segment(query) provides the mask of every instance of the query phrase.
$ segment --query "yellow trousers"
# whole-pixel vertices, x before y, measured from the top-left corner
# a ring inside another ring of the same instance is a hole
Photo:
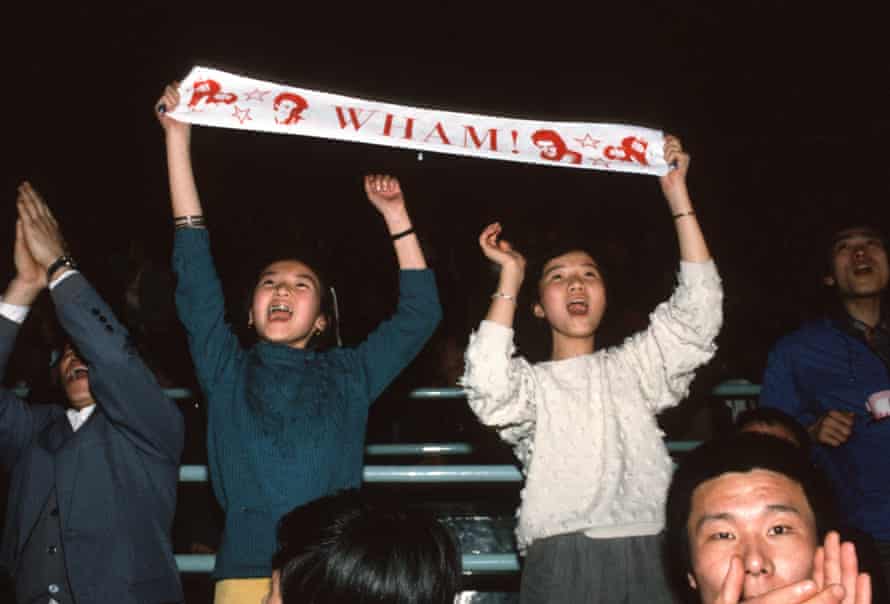
[[[249,578],[247,579],[229,579],[218,581],[215,585],[214,604],[261,604],[270,590],[271,582],[270,578]]]

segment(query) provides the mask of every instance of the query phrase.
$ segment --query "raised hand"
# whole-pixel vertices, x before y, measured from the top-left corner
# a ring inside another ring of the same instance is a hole
[[[390,175],[370,174],[364,177],[364,187],[368,198],[377,210],[386,218],[406,211],[404,196],[398,179]]]
[[[167,134],[188,137],[190,133],[191,125],[171,118],[167,114],[177,108],[180,102],[180,96],[178,91],[179,83],[175,81],[165,87],[162,95],[154,105],[155,114],[161,125]]]
[[[43,199],[27,181],[19,185],[17,203],[23,239],[33,261],[44,271],[56,260],[66,253],[66,246],[57,222]]]
[[[479,237],[479,244],[485,256],[501,267],[497,295],[493,296],[492,303],[485,318],[511,328],[514,318],[518,294],[524,279],[526,260],[508,241],[500,238],[502,230],[500,223],[493,223],[484,228]]]
[[[22,220],[18,219],[16,223],[16,235],[14,245],[14,262],[16,273],[3,296],[3,302],[24,306],[30,306],[47,284],[46,273],[45,269],[35,260],[27,246],[25,239]]]
[[[847,542],[841,543],[839,534],[831,530],[825,537],[824,545],[817,550],[814,561],[814,570],[813,577],[818,589],[824,589],[832,585],[840,585],[845,589],[842,604],[871,604],[871,589],[870,576],[865,573],[859,573],[858,560],[854,544]]]
[[[502,232],[502,228],[501,224],[496,222],[489,225],[480,233],[479,242],[480,246],[485,256],[503,268],[510,270],[517,271],[520,277],[520,283],[524,275],[524,271],[526,263],[525,259],[507,240],[500,238]]]
[[[22,218],[19,218],[16,222],[16,237],[14,247],[14,262],[16,269],[16,274],[15,278],[21,285],[26,286],[38,292],[45,288],[47,284],[45,270],[34,258],[27,246],[24,235]]]
[[[681,142],[677,137],[665,134],[664,155],[665,160],[672,168],[668,173],[660,178],[660,183],[664,194],[674,212],[686,211],[692,207],[684,207],[685,203],[689,201],[686,185],[686,178],[690,162],[690,156],[683,151]]]

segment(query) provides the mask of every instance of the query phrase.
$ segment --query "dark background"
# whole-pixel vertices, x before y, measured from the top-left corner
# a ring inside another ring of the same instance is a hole
[[[708,384],[733,376],[759,381],[767,351],[776,337],[794,327],[819,298],[824,235],[838,224],[863,218],[887,226],[888,53],[878,17],[851,4],[764,2],[709,3],[680,0],[669,3],[540,3],[523,10],[519,4],[455,3],[332,3],[322,11],[299,3],[49,7],[39,4],[4,10],[2,115],[6,150],[0,186],[0,221],[12,240],[16,183],[29,178],[54,207],[87,274],[114,298],[120,294],[118,274],[138,249],[164,266],[168,262],[171,230],[162,135],[151,110],[164,85],[199,64],[309,88],[404,104],[537,119],[627,122],[662,128],[680,136],[693,157],[689,180],[697,211],[726,285],[725,321],[718,356],[700,380]],[[413,151],[297,137],[195,127],[193,142],[196,174],[235,322],[241,324],[243,288],[253,274],[255,252],[283,242],[323,249],[333,261],[347,343],[362,337],[393,305],[395,286],[394,261],[382,222],[364,198],[359,178],[368,171],[392,172],[402,179],[411,211],[438,276],[447,318],[439,336],[454,334],[462,347],[469,329],[481,318],[496,280],[476,246],[477,233],[488,221],[503,220],[507,237],[531,254],[541,241],[582,235],[607,268],[610,304],[599,343],[613,343],[645,325],[649,311],[670,293],[677,257],[673,228],[654,177],[543,167],[425,153],[421,162]],[[411,384],[424,382],[435,359],[416,371]],[[533,338],[525,335],[531,356],[547,352]],[[5,248],[0,266],[12,266]]]
[[[477,3],[332,3],[318,10],[305,3],[159,3],[129,6],[26,4],[2,8],[0,117],[5,149],[0,176],[1,279],[11,275],[15,188],[24,178],[33,182],[52,206],[85,273],[128,320],[145,321],[124,311],[123,291],[146,260],[158,269],[143,303],[159,326],[169,319],[170,285],[161,268],[168,266],[172,235],[162,134],[151,110],[164,85],[199,64],[291,85],[408,105],[543,120],[626,122],[655,127],[680,135],[692,157],[689,190],[725,284],[725,320],[715,361],[699,372],[690,400],[663,420],[671,438],[701,438],[714,426],[707,412],[722,408],[709,394],[714,384],[732,377],[759,382],[770,345],[820,308],[825,236],[842,224],[864,220],[888,227],[888,37],[876,8],[864,10],[854,3],[736,1],[495,4]],[[195,170],[234,324],[244,327],[244,296],[262,252],[287,247],[326,252],[341,301],[346,343],[356,343],[392,308],[396,297],[395,262],[383,223],[362,195],[361,175],[387,171],[401,178],[415,223],[439,281],[446,320],[429,346],[375,407],[369,429],[370,442],[471,440],[479,453],[468,462],[509,463],[510,452],[476,424],[463,402],[407,401],[412,387],[450,384],[469,331],[482,317],[497,279],[475,242],[483,225],[501,219],[507,237],[531,256],[545,241],[583,239],[606,269],[610,305],[597,344],[611,344],[646,326],[648,313],[670,293],[678,261],[673,227],[654,177],[516,164],[417,152],[290,136],[195,127],[193,134]],[[184,485],[174,534],[178,553],[215,545],[218,529],[206,485]],[[514,486],[403,490],[429,505],[445,497],[449,509],[509,516],[517,500]],[[148,356],[174,384],[194,386],[181,332],[174,322],[147,340]],[[183,401],[190,436],[183,463],[204,463],[203,409]],[[534,359],[546,354],[546,331],[522,321],[519,326],[519,348]],[[15,370],[45,372],[45,358],[18,350]],[[191,601],[205,600],[210,588],[206,576],[187,580]],[[40,340],[40,321],[32,317],[19,343]],[[51,307],[33,313],[51,317]]]

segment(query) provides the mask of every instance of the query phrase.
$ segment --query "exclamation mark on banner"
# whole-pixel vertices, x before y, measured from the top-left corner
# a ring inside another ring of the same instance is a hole
[[[519,154],[518,145],[517,147],[518,139],[518,131],[512,129],[511,133],[513,142],[513,153],[515,154]]]

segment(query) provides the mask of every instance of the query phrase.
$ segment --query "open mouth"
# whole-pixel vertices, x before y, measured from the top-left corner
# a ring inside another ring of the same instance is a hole
[[[857,276],[868,275],[873,272],[874,268],[870,262],[858,262],[853,265],[852,270],[853,274]]]
[[[293,313],[293,311],[288,305],[281,303],[269,305],[267,316],[270,321],[286,321],[290,319]]]
[[[567,307],[569,314],[578,316],[587,314],[588,308],[588,303],[584,300],[574,300],[570,301]]]

